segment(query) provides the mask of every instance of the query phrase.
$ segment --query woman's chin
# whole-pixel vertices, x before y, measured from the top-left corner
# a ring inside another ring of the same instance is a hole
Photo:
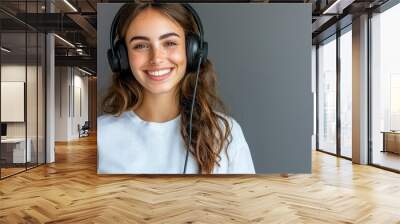
[[[174,88],[173,88],[169,86],[156,86],[158,87],[154,87],[146,88],[147,92],[148,92],[153,95],[161,95],[173,93]]]
[[[154,95],[155,94],[164,94],[173,93],[179,84],[179,83],[180,82],[175,79],[171,79],[163,83],[159,83],[149,82],[145,83],[148,85],[144,85],[146,90],[150,93]]]

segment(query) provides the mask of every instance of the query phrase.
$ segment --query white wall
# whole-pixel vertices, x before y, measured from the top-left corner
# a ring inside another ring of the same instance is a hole
[[[12,81],[25,82],[26,68],[24,63],[24,65],[12,64],[6,64],[1,66],[1,81]],[[25,123],[23,122],[7,122],[7,136],[10,137],[25,137]],[[28,70],[30,70],[33,68],[28,66]],[[1,108],[1,110],[7,110],[7,108]]]
[[[74,90],[73,95],[74,103],[72,125],[72,130],[71,135],[75,137],[73,138],[78,138],[79,133],[77,128],[78,124],[83,125],[85,121],[88,121],[88,104],[89,106],[88,99],[88,77],[86,76],[81,76],[84,74],[80,72],[81,71],[75,69],[74,72],[74,84],[73,82]]]
[[[3,108],[1,111],[1,122],[24,122],[25,120],[24,116],[25,88],[25,82],[9,82],[1,81],[1,108]]]
[[[35,86],[32,88],[27,88],[27,105],[29,108],[27,115],[27,119],[29,123],[28,126],[28,138],[30,133],[35,133],[36,137],[36,126],[37,114],[32,112],[36,110],[37,105],[36,92],[36,81],[29,77],[32,74],[36,75],[36,66],[29,66],[25,67],[25,65],[11,64],[6,64],[1,66],[1,81],[11,81],[26,82],[25,78],[27,71],[29,82],[29,87]],[[25,137],[25,122],[7,122],[7,137]],[[1,108],[1,110],[6,110],[9,108]]]
[[[56,133],[55,140],[58,141],[67,141],[79,138],[78,128],[78,124],[83,125],[88,119],[88,78],[81,72],[78,69],[70,67],[56,67],[56,82],[55,105]]]
[[[68,67],[56,67],[55,70],[55,109],[55,141],[67,141],[68,139],[67,135],[68,131],[68,118],[69,114],[68,113],[69,105],[68,101],[69,99],[68,95],[68,91],[70,80],[68,73]]]
[[[30,141],[32,161],[36,162],[36,158],[38,158],[40,163],[44,163],[45,144],[44,139],[45,132],[44,128],[45,124],[44,117],[44,93],[45,93],[43,80],[44,76],[42,66],[31,65],[25,66],[25,64],[17,64],[3,64],[1,67],[1,81],[18,82],[24,82],[26,85],[26,107],[24,102],[20,112],[21,112],[27,116],[25,121],[19,122],[7,122],[7,137],[12,138],[24,138],[25,134]],[[2,112],[13,113],[10,107],[1,107]],[[8,98],[7,95],[2,95],[2,97]]]

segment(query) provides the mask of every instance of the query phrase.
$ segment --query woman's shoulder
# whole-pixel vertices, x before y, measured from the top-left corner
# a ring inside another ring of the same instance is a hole
[[[222,122],[222,121],[221,117],[225,119],[227,122],[228,120],[229,126],[231,129],[237,127],[235,128],[240,127],[239,123],[231,116],[227,114],[217,111],[214,112],[220,116],[220,117],[219,121]]]
[[[233,117],[223,114],[219,113],[219,115],[227,120],[228,122],[231,133],[230,143],[227,148],[226,152],[229,157],[227,158],[229,162],[228,165],[228,169],[227,173],[234,174],[255,174],[254,166],[250,150],[240,124]]]
[[[241,143],[244,138],[244,135],[241,126],[237,121],[237,120],[232,117],[232,116],[225,114],[221,112],[216,112],[219,116],[223,118],[227,121],[229,129],[232,135],[233,140],[238,143]],[[225,131],[226,126],[221,118],[219,119],[220,125],[222,125],[223,127]]]
[[[97,119],[97,123],[99,127],[99,128],[104,127],[106,127],[110,125],[114,126],[118,124],[125,124],[128,118],[129,117],[127,112],[124,112],[119,115],[109,114],[104,114],[98,117]]]
[[[118,137],[124,136],[125,132],[135,126],[130,125],[132,120],[127,112],[124,112],[119,115],[110,114],[106,114],[102,115],[97,118],[97,135],[98,139],[96,140],[101,144],[99,145],[104,145],[104,142],[113,142],[120,138]],[[112,136],[112,138],[109,137]]]

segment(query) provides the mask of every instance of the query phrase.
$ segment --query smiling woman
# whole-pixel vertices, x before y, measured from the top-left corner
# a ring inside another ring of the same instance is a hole
[[[142,3],[138,4],[125,4],[114,19],[111,34],[111,48],[108,52],[108,57],[113,73],[113,84],[103,102],[104,115],[98,119],[98,174],[113,173],[117,174],[128,173],[144,174],[153,173],[159,174],[196,173],[206,174],[245,173],[255,173],[250,151],[239,124],[232,118],[227,115],[222,102],[216,94],[216,75],[211,62],[207,58],[207,44],[203,39],[203,31],[201,22],[193,8],[187,4]]]
[[[144,88],[144,96],[154,100],[158,94],[174,95],[180,81],[185,74],[186,66],[185,37],[185,33],[183,29],[180,25],[168,18],[169,17],[157,10],[149,7],[142,11],[129,25],[123,32],[126,32],[125,39],[128,53],[129,63],[134,76]],[[175,116],[178,112],[178,106],[173,107],[167,107],[172,109],[175,108]],[[176,100],[171,102],[171,104],[177,104]],[[170,96],[167,98],[172,100],[175,98]],[[144,116],[147,114],[142,111],[141,115]],[[153,102],[146,101],[152,105]],[[147,28],[152,26],[152,29]]]

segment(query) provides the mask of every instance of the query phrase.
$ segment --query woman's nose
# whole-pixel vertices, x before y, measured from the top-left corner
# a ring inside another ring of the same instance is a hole
[[[154,47],[152,51],[152,54],[150,62],[152,64],[158,64],[162,63],[165,57],[165,53],[163,49],[159,47]]]

